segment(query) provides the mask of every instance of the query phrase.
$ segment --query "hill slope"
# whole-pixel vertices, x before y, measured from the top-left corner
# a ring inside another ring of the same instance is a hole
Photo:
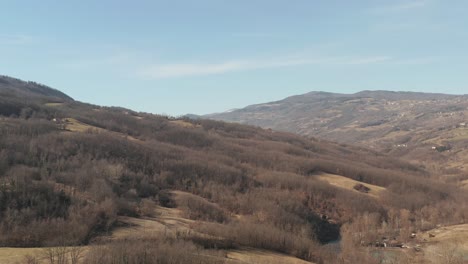
[[[0,75],[0,112],[5,116],[15,116],[30,117],[33,112],[37,114],[41,112],[41,106],[44,104],[59,104],[65,102],[71,102],[74,100],[67,95],[55,89],[33,82],[27,82],[14,78]]]
[[[55,100],[64,101],[72,101],[73,99],[67,95],[57,90],[44,85],[29,81],[30,82],[26,82],[15,78],[0,75],[0,89],[1,95],[13,97],[22,96],[26,97],[26,99],[33,97],[37,98],[38,97],[47,98]]]
[[[403,92],[373,91],[364,91],[354,94],[337,94],[321,92],[312,92],[307,94],[290,97],[280,101],[249,106],[243,109],[205,116],[207,118],[260,126],[329,140],[363,146],[397,156],[420,162],[428,167],[433,166],[438,173],[445,174],[459,174],[466,170],[464,163],[468,162],[466,148],[468,144],[468,96]]]
[[[367,263],[367,251],[345,251],[338,255],[327,243],[342,238],[346,247],[355,247],[373,241],[376,236],[390,235],[406,240],[408,230],[425,230],[441,223],[458,223],[468,219],[465,194],[455,186],[435,181],[425,169],[363,148],[307,138],[283,132],[275,132],[249,126],[206,120],[187,120],[134,112],[128,109],[101,107],[70,100],[68,96],[61,96],[58,103],[56,94],[27,97],[28,104],[11,104],[24,92],[19,87],[16,94],[2,96],[0,106],[0,245],[6,247],[29,247],[90,245],[85,263],[121,263],[111,258],[132,259],[133,263],[140,263],[143,255],[151,264],[163,256],[184,263],[233,263],[225,256],[238,256],[235,250],[257,252],[274,252],[320,263],[335,263],[339,257],[346,263]],[[118,239],[122,228],[131,228],[134,224],[145,223],[160,230],[154,237]],[[177,208],[181,215],[165,215],[163,208]],[[366,224],[365,230],[359,230],[361,221]],[[12,105],[19,115],[11,114]],[[356,240],[355,232],[361,236]]]

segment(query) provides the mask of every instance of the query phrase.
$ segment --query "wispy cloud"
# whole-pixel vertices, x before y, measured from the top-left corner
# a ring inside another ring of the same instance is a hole
[[[31,44],[36,39],[32,37],[33,36],[23,34],[3,35],[0,34],[0,45],[20,45]]]
[[[370,9],[371,12],[376,14],[389,13],[406,11],[420,9],[425,7],[429,4],[427,0],[413,0],[411,1],[406,1],[400,2],[390,5],[374,7]]]
[[[259,32],[239,32],[235,33],[232,33],[231,35],[232,37],[243,38],[269,38],[276,37],[276,35],[271,33]]]
[[[147,58],[130,53],[123,52],[108,56],[85,59],[79,59],[71,60],[57,65],[70,70],[81,70],[93,71],[97,69],[109,69],[113,71],[131,75],[138,78],[158,80],[159,79],[182,78],[187,77],[217,75],[236,72],[293,67],[307,66],[334,67],[357,67],[369,65],[416,65],[431,64],[441,59],[437,57],[405,58],[396,58],[389,56],[319,56],[315,57],[308,55],[294,55],[281,57],[281,56],[271,59],[259,59],[229,60],[218,62],[205,63],[199,62],[171,63],[163,63],[153,64],[149,63]]]
[[[273,68],[288,67],[304,65],[356,65],[375,64],[391,60],[392,58],[388,56],[373,56],[371,57],[338,57],[316,58],[300,58],[288,57],[277,59],[253,60],[233,60],[217,63],[191,63],[169,64],[161,64],[148,66],[138,71],[138,75],[148,78],[157,79],[183,77],[205,75],[212,75],[232,72]]]

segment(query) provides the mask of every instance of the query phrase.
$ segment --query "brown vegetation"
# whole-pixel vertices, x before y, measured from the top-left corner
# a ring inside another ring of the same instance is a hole
[[[357,145],[378,150],[394,157],[406,159],[422,164],[442,178],[455,175],[466,174],[468,131],[468,97],[463,95],[455,95],[403,92],[377,91],[365,91],[353,94],[342,94],[315,92],[291,97],[275,102],[250,106],[243,109],[218,114],[206,115],[207,118],[260,126],[338,142]]]
[[[91,244],[112,231],[123,217],[142,218],[159,216],[153,214],[154,203],[167,207],[177,207],[182,215],[195,221],[188,231],[176,232],[176,237],[141,243],[117,242],[94,248],[87,258],[88,263],[121,263],[123,258],[135,263],[144,260],[159,263],[183,261],[208,262],[213,250],[221,248],[250,247],[284,253],[318,263],[362,263],[373,258],[366,254],[356,256],[353,250],[344,250],[340,256],[323,244],[340,239],[340,226],[343,248],[357,248],[379,236],[391,235],[404,241],[413,230],[427,230],[439,224],[461,223],[468,221],[467,196],[454,184],[438,182],[423,168],[364,149],[306,138],[286,133],[268,131],[253,127],[206,120],[181,120],[175,123],[173,118],[133,112],[127,109],[99,107],[62,98],[61,104],[52,107],[44,105],[53,98],[33,97],[27,103],[18,97],[4,95],[0,100],[0,246],[65,246]],[[66,131],[52,119],[71,118],[81,125],[97,128]],[[333,185],[317,175],[330,174],[353,183],[348,188]],[[353,189],[356,183],[370,187],[369,194],[364,194]]]

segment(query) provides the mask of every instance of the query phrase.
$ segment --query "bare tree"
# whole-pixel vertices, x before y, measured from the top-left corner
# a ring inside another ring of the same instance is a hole
[[[81,258],[82,259],[84,256],[84,248],[79,246],[75,246],[77,247],[70,247],[68,250],[69,255],[71,264],[78,264]]]
[[[68,264],[67,252],[67,248],[65,247],[50,247],[45,249],[44,250],[44,255],[47,260],[49,264]]]
[[[24,258],[23,262],[26,264],[39,264],[39,261],[36,256],[26,255]]]

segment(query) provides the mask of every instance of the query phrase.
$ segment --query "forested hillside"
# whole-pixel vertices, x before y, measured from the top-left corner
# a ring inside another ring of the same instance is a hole
[[[216,252],[247,247],[281,253],[316,263],[373,263],[378,261],[360,248],[381,236],[391,236],[405,242],[412,232],[428,230],[439,224],[465,223],[468,218],[467,195],[453,184],[435,181],[427,169],[367,149],[242,125],[209,120],[188,120],[135,112],[124,108],[102,107],[78,102],[56,90],[2,76],[0,83],[0,247],[46,247],[50,246],[99,245],[87,257],[87,263],[125,263],[103,257],[119,253],[131,263],[228,263],[224,257],[210,258]],[[145,219],[156,208],[178,208],[190,223],[188,232],[130,243],[114,239],[106,240],[121,224],[121,217]],[[341,240],[340,252],[326,243]],[[172,262],[161,257],[157,252],[163,252]],[[132,251],[118,250],[131,245]]]
[[[340,94],[321,92],[315,92],[289,97],[279,101],[254,105],[233,111],[205,116],[206,118],[253,125],[344,143],[361,146],[424,165],[443,180],[457,182],[461,185],[466,185],[467,180],[466,171],[468,136],[468,96],[457,95],[405,92],[375,91],[364,91],[353,94]]]

